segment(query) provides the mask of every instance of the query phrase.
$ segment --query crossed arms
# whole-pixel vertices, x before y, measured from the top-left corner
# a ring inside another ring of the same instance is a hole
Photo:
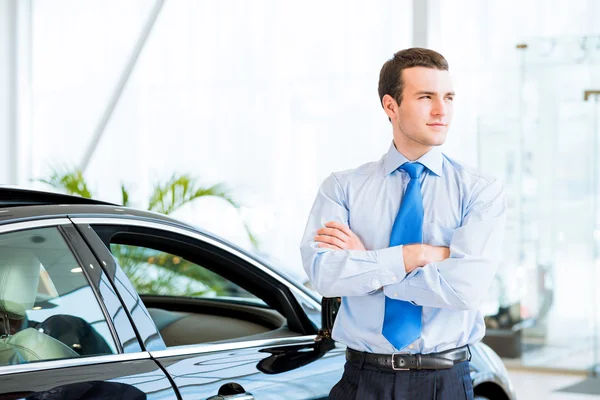
[[[322,184],[312,209],[301,245],[303,266],[313,284],[322,295],[328,297],[368,295],[381,290],[389,297],[412,302],[423,306],[461,310],[476,309],[492,282],[501,256],[506,204],[502,187],[498,181],[492,181],[472,195],[459,228],[455,230],[449,247],[438,247],[427,244],[405,245],[367,250],[357,234],[348,227],[349,213],[341,186],[333,175]]]

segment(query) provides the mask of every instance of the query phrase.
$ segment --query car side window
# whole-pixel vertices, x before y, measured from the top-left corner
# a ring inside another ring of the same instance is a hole
[[[110,235],[110,249],[113,256],[140,295],[148,312],[167,347],[192,345],[230,341],[258,340],[279,335],[296,335],[287,329],[287,319],[264,298],[228,277],[231,272],[231,265],[221,264],[207,253],[184,246],[185,242],[171,239],[161,239],[157,232],[133,233]],[[240,274],[235,277],[241,280],[249,278]],[[273,301],[269,291],[264,294]],[[247,282],[251,286],[256,282]],[[209,265],[203,266],[203,261]]]
[[[54,227],[4,233],[0,237],[0,366],[47,360],[71,358],[86,356],[114,354],[118,352],[107,322],[95,294],[84,273],[58,229]]]
[[[183,297],[241,299],[264,305],[264,302],[246,290],[210,270],[179,256],[165,252],[146,247],[122,244],[111,243],[110,248],[113,255],[128,277],[140,295],[178,296]]]

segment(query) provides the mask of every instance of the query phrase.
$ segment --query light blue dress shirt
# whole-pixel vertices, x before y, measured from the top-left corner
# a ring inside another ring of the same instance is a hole
[[[301,245],[301,252],[304,269],[319,293],[326,297],[342,297],[342,303],[332,333],[334,339],[355,350],[386,354],[401,350],[413,353],[427,353],[443,351],[479,341],[485,334],[483,315],[477,308],[490,287],[501,257],[505,221],[506,203],[502,183],[451,159],[434,148],[417,160],[427,167],[421,178],[424,211],[423,244],[450,247],[450,259],[426,265],[406,274],[403,256],[403,246],[388,247],[392,225],[400,207],[402,197],[410,178],[407,173],[397,169],[408,160],[392,144],[388,152],[379,161],[366,164],[355,169],[332,174],[322,183],[311,211]],[[421,337],[404,349],[396,349],[382,336],[385,296],[410,302],[423,306]],[[314,239],[316,231],[330,220],[345,223],[361,240],[367,251],[320,249]]]

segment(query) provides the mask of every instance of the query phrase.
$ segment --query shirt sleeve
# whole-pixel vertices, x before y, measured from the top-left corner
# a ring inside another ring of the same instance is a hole
[[[351,296],[358,296],[372,293],[391,283],[400,282],[406,275],[401,246],[392,247],[378,250],[359,251],[355,250],[336,250],[318,247],[314,239],[317,230],[323,227],[326,222],[335,221],[349,225],[349,212],[342,187],[333,173],[322,184],[312,207],[300,247],[303,266],[311,282],[320,294],[326,297]]]
[[[466,209],[462,224],[454,233],[450,243],[450,257],[442,262],[432,263],[417,269],[402,281],[385,287],[384,292],[386,296],[411,302],[423,306],[464,310],[476,309],[490,287],[499,264],[501,257],[505,224],[506,202],[503,187],[497,180],[490,183],[474,195]]]

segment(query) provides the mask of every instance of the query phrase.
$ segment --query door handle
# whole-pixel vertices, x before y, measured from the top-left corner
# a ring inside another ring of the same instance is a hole
[[[221,395],[212,396],[206,400],[255,400],[255,398],[252,394],[246,393],[242,394],[226,395],[225,396]]]
[[[207,400],[256,400],[252,394],[246,392],[244,388],[240,385],[234,382],[229,382],[231,383],[224,384],[219,390],[217,395],[209,397]]]

